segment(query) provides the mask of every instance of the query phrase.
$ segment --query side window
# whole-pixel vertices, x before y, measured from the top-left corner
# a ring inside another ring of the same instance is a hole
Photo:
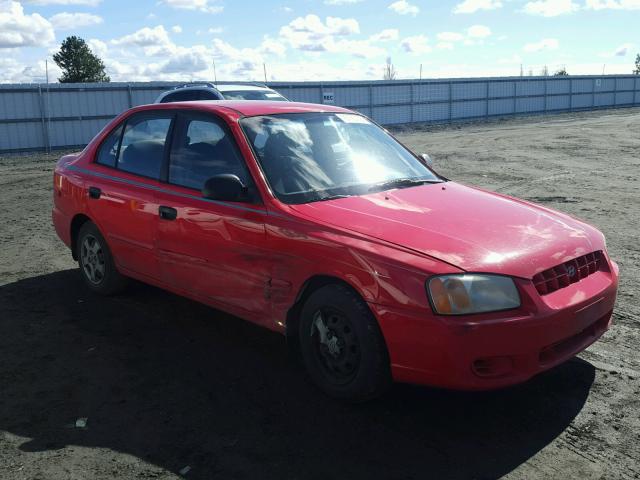
[[[122,131],[122,125],[120,125],[110,133],[110,134],[103,142],[99,148],[96,158],[96,162],[103,165],[115,168],[117,159],[118,149],[120,138]]]
[[[252,181],[243,158],[226,126],[222,122],[212,118],[206,118],[185,116],[182,120],[178,135],[174,142],[170,156],[169,177],[169,183],[195,189],[201,190],[207,180],[215,175],[228,173],[236,175],[249,187],[250,193],[254,191]]]
[[[171,122],[171,117],[155,117],[143,116],[138,118],[134,117],[127,121],[121,144],[117,165],[118,168],[124,171],[156,179],[160,178],[165,143]]]

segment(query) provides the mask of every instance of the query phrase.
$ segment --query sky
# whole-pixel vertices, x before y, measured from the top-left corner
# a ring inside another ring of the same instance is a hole
[[[93,52],[102,58],[111,81],[193,81],[214,79],[213,62],[218,80],[264,80],[266,68],[267,81],[352,80],[382,79],[386,61],[390,57],[399,78],[419,78],[422,67],[422,78],[518,75],[541,74],[545,66],[550,73],[564,67],[571,74],[632,73],[635,57],[640,51],[640,0],[295,0],[0,0],[0,83],[45,82],[45,62],[48,58],[49,80],[54,83],[61,73],[51,59],[66,36],[77,35],[86,40]]]

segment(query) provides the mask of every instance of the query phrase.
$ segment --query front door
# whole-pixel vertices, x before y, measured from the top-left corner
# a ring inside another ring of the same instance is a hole
[[[163,282],[178,290],[194,294],[229,311],[259,322],[267,322],[267,301],[265,294],[268,278],[265,220],[266,210],[259,199],[252,179],[231,132],[223,121],[215,116],[195,112],[178,114],[169,160],[166,187],[156,193],[161,213],[158,223],[156,246]],[[202,198],[201,191],[206,180],[215,175],[226,173],[236,174],[249,188],[249,200],[241,202],[224,202]]]

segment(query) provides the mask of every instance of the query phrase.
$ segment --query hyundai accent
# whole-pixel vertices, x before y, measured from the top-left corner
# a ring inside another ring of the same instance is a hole
[[[380,395],[393,381],[467,390],[487,390],[519,383],[576,355],[598,339],[610,326],[618,279],[618,267],[608,256],[604,237],[597,229],[568,215],[532,203],[457,183],[435,173],[427,157],[415,155],[385,130],[360,114],[334,106],[268,101],[206,101],[147,105],[128,110],[109,123],[80,153],[62,157],[55,168],[53,220],[58,236],[69,246],[89,290],[108,296],[122,290],[130,277],[185,296],[284,334],[301,358],[311,379],[328,395],[359,402]]]

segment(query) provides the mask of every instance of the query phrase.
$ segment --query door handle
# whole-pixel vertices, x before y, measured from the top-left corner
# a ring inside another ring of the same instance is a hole
[[[101,189],[96,187],[92,187],[89,187],[88,192],[90,198],[95,199],[99,199],[101,195]]]
[[[160,206],[159,209],[159,217],[165,220],[175,220],[177,217],[177,210],[174,208],[166,206]]]

